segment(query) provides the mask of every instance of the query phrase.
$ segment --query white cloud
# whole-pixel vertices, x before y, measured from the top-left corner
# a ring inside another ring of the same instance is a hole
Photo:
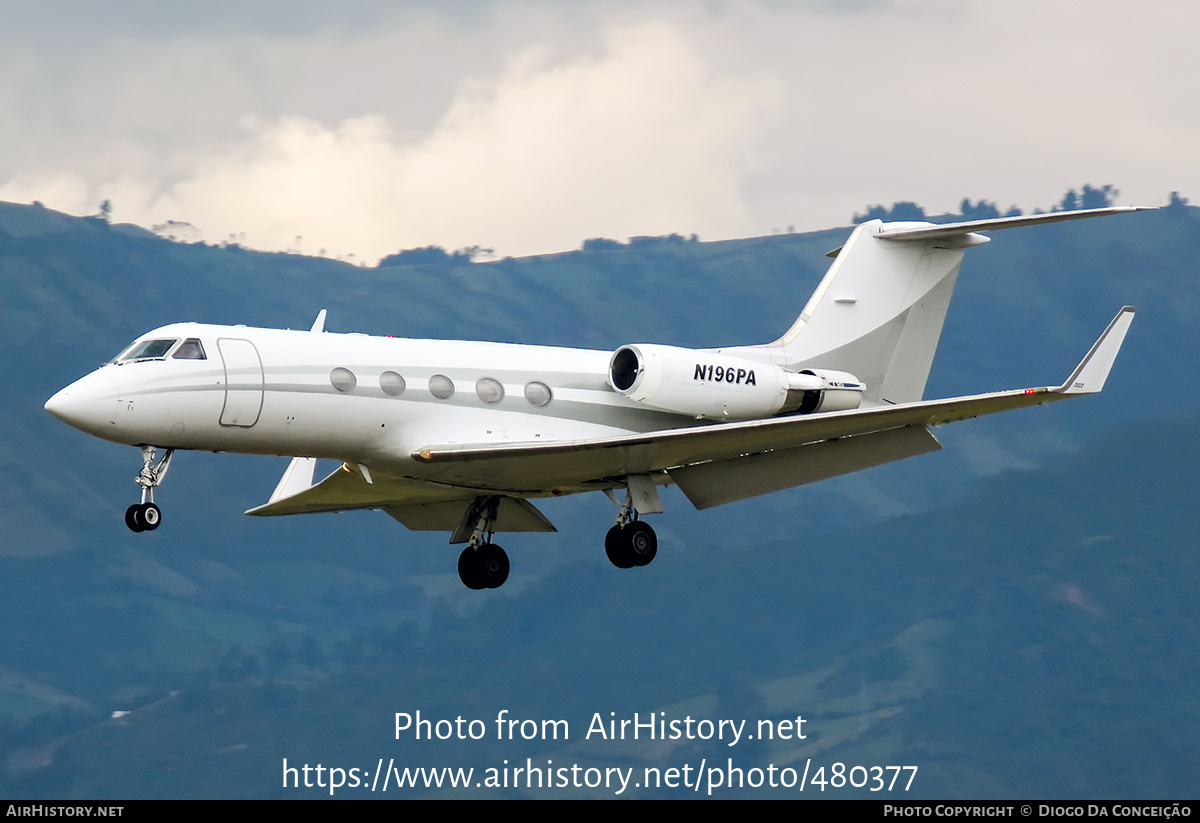
[[[1200,19],[1200,5],[1174,0],[1124,4],[1061,0],[895,0],[689,3],[600,0],[569,5],[497,0],[455,6],[370,4],[339,27],[323,24],[325,10],[301,3],[296,17],[273,5],[251,24],[203,25],[187,16],[140,27],[136,13],[63,29],[43,15],[0,33],[0,109],[17,114],[0,120],[0,197],[90,214],[108,197],[118,218],[148,225],[170,219],[194,222],[213,240],[244,232],[247,244],[289,249],[302,234],[304,251],[356,252],[367,258],[416,245],[484,245],[509,254],[567,249],[586,237],[694,231],[707,238],[836,225],[870,203],[914,200],[933,210],[953,208],[963,196],[1031,207],[1051,205],[1069,186],[1115,184],[1126,202],[1161,203],[1172,189],[1200,199],[1200,167],[1189,160],[1200,135],[1200,117],[1189,103],[1200,56],[1190,42]]]
[[[62,174],[40,180],[20,179],[0,189],[0,198],[24,199],[41,189],[51,205],[63,201],[90,210],[80,199],[112,198],[117,218],[147,225],[171,219],[193,222],[213,240],[236,234],[256,248],[289,248],[303,235],[305,250],[325,249],[372,258],[414,245],[489,246],[509,255],[575,248],[585,237],[677,232],[730,236],[754,231],[739,187],[779,97],[770,78],[715,76],[680,31],[664,23],[609,30],[602,55],[556,60],[537,48],[516,56],[497,80],[463,81],[447,113],[430,133],[405,140],[379,115],[363,115],[330,128],[308,117],[283,117],[268,123],[247,121],[248,137],[200,162],[184,179],[153,195],[150,181],[114,180],[90,187]]]

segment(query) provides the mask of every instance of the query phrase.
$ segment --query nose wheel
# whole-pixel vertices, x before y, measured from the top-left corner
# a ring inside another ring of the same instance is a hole
[[[143,458],[143,467],[135,481],[141,489],[141,502],[129,506],[125,513],[125,524],[133,532],[153,531],[160,525],[162,516],[161,509],[153,502],[154,488],[160,484],[168,471],[174,448],[168,448],[161,459],[156,462],[157,450],[155,446],[142,446],[141,451]]]
[[[134,504],[128,507],[125,514],[125,523],[132,532],[152,531],[156,529],[161,521],[161,511],[156,504],[149,502],[148,503]]]

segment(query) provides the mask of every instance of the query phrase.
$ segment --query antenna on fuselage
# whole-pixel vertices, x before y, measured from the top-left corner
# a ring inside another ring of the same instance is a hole
[[[318,314],[310,330],[310,331],[319,333],[324,331],[324,325],[326,317],[326,309],[321,309]]]

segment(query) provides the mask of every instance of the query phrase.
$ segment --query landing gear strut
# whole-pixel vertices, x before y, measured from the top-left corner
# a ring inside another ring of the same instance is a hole
[[[468,545],[459,556],[458,571],[463,584],[474,590],[500,587],[507,579],[510,568],[509,559],[503,548],[491,541],[494,533],[492,527],[495,520],[499,502],[497,496],[480,500],[475,510],[470,514],[475,523]]]
[[[637,519],[637,513],[633,506],[632,493],[627,488],[625,500],[617,517],[617,523],[607,532],[605,540],[605,550],[610,561],[617,567],[623,569],[648,565],[657,554],[657,539],[653,528],[646,523]]]
[[[153,531],[161,524],[161,510],[153,501],[154,488],[160,484],[168,471],[171,459],[175,450],[169,447],[161,459],[155,463],[157,449],[153,446],[142,446],[143,466],[135,481],[141,488],[141,503],[131,505],[125,512],[125,523],[132,532]]]

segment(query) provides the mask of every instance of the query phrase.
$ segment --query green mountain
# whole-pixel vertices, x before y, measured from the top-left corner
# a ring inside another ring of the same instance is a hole
[[[471,264],[460,258],[370,269],[322,259],[169,242],[137,229],[0,203],[0,280],[6,299],[0,334],[6,425],[0,432],[0,503],[6,535],[0,550],[0,792],[38,797],[319,796],[329,790],[282,789],[282,762],[375,770],[376,765],[498,767],[505,761],[643,770],[727,763],[743,768],[918,766],[908,797],[1174,797],[1194,793],[1196,713],[1196,509],[1190,475],[1200,448],[1195,412],[1200,211],[1186,208],[1008,232],[968,255],[929,388],[929,396],[1059,382],[1123,302],[1141,309],[1104,395],[941,429],[946,451],[869,472],[698,514],[676,493],[659,519],[660,558],[636,575],[611,568],[599,546],[613,509],[602,497],[559,500],[546,509],[560,533],[509,538],[515,574],[505,589],[481,596],[460,587],[445,537],[408,533],[378,513],[258,521],[239,514],[269,495],[284,460],[183,454],[160,493],[166,523],[154,534],[128,534],[120,514],[135,495],[136,452],[85,437],[44,415],[43,400],[148,328],[177,320],[301,327],[327,307],[330,330],[612,347],[644,339],[697,347],[772,339],[794,319],[847,230],[709,243],[654,237],[545,257]],[[591,721],[632,715],[774,723],[804,715],[806,740],[585,740]],[[420,710],[424,717],[486,721],[483,740],[396,740],[394,713]],[[496,741],[495,717],[505,708],[513,719],[568,720],[570,740]],[[668,796],[685,789],[633,787],[626,794]],[[509,797],[545,794],[508,785],[492,791]],[[829,785],[824,796],[882,794]]]

